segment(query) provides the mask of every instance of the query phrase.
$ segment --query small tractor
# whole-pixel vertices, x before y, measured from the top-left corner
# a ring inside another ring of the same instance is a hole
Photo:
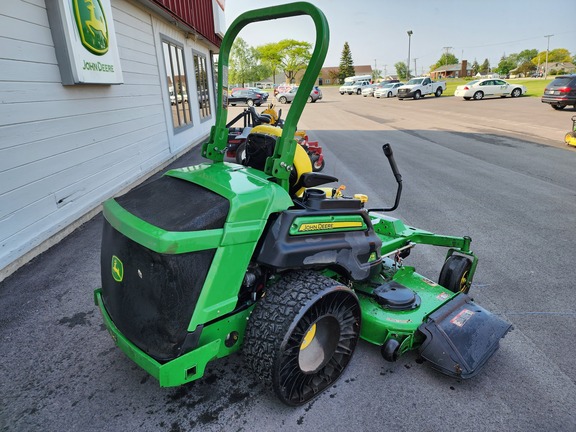
[[[178,386],[202,378],[208,363],[240,351],[246,364],[286,405],[297,406],[307,402],[335,383],[352,359],[359,338],[381,347],[383,359],[394,361],[407,351],[416,350],[432,367],[453,377],[472,378],[495,352],[511,325],[475,303],[468,295],[478,261],[470,248],[471,238],[440,235],[405,225],[402,221],[384,214],[397,208],[403,183],[389,144],[382,147],[397,181],[395,203],[387,208],[367,209],[365,195],[344,196],[342,187],[325,187],[338,179],[312,170],[309,156],[295,140],[296,126],[328,50],[329,32],[325,15],[312,4],[301,2],[248,11],[234,21],[223,39],[219,56],[217,117],[208,142],[202,146],[202,155],[210,162],[166,172],[163,176],[105,202],[101,260],[102,286],[94,294],[105,325],[115,342],[125,355],[158,380],[161,387]],[[282,128],[262,124],[249,133],[244,163],[224,162],[228,138],[226,94],[230,48],[239,31],[248,23],[308,14],[316,25],[316,41],[310,62]],[[423,276],[403,262],[415,246],[422,244],[447,248],[446,257],[437,282]]]

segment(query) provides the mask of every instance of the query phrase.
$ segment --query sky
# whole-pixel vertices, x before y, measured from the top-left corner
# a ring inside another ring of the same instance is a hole
[[[353,1],[335,0],[308,0],[323,11],[327,18],[330,28],[330,45],[324,66],[338,66],[344,44],[348,41],[355,65],[369,65],[389,74],[395,73],[394,64],[400,61],[407,62],[410,38],[410,68],[414,74],[415,58],[417,73],[427,72],[430,66],[436,63],[447,50],[460,60],[477,61],[481,64],[487,58],[492,67],[496,67],[501,57],[527,49],[546,50],[549,41],[549,49],[562,48],[568,49],[572,55],[576,55],[576,27],[573,20],[576,15],[576,0],[485,0],[481,1],[443,0],[412,0],[408,1],[368,0]],[[239,35],[251,46],[287,39],[304,40],[314,44],[315,36],[312,20],[308,17],[296,17],[247,25]],[[280,0],[225,0],[225,16],[228,27],[242,12],[289,2]],[[406,33],[410,30],[414,33],[410,36]]]

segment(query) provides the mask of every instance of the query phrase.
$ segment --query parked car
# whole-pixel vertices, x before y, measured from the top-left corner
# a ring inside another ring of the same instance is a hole
[[[481,79],[477,80],[474,80],[464,85],[458,86],[455,91],[454,95],[458,97],[462,97],[466,100],[474,99],[475,100],[480,100],[486,97],[504,97],[508,96],[515,97],[519,97],[527,91],[525,86],[518,84],[512,84],[500,79]]]
[[[276,96],[280,93],[286,93],[288,92],[293,88],[297,86],[290,84],[281,84],[275,86],[273,92],[274,90],[274,96]]]
[[[364,87],[361,92],[363,97],[374,96],[374,93],[377,88],[380,85],[378,84],[371,84],[371,85]]]
[[[554,80],[548,84],[541,99],[541,102],[550,104],[553,109],[558,110],[564,109],[568,105],[573,105],[576,109],[576,74],[564,75],[556,76]]]
[[[276,99],[281,103],[291,103],[296,95],[298,87],[292,87],[289,91],[277,94]],[[308,98],[308,102],[314,103],[318,100],[321,100],[323,95],[321,89],[316,85],[312,90]]]
[[[360,95],[363,88],[367,87],[367,86],[371,85],[371,81],[368,79],[360,79],[355,81],[349,82],[339,88],[340,95],[347,93],[349,95],[355,94]]]
[[[253,90],[249,89],[234,89],[228,98],[228,103],[233,106],[237,104],[245,104],[249,106],[253,106],[254,105],[259,106],[267,101],[268,97],[268,92],[258,93]]]
[[[401,82],[396,82],[392,83],[388,82],[381,85],[375,90],[374,95],[377,98],[385,98],[396,97],[398,93],[398,88],[405,84]]]

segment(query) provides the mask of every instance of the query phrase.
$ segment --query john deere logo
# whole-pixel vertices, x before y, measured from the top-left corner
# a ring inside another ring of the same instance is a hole
[[[115,281],[120,282],[123,280],[123,272],[124,274],[123,264],[119,258],[115,256],[112,256],[112,275]]]
[[[102,6],[99,0],[72,0],[75,16],[76,23],[78,28],[82,44],[87,50],[96,55],[104,55],[109,50],[109,39],[108,28],[104,11]]]

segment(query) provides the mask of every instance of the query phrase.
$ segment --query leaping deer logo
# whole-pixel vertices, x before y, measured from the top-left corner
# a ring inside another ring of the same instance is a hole
[[[113,257],[112,255],[112,269],[111,267],[113,279],[118,282],[121,282],[123,279],[123,265],[120,259],[114,255]]]
[[[94,37],[96,37],[95,31],[99,31],[104,38],[108,45],[108,36],[106,24],[103,14],[99,19],[96,18],[94,10],[95,8],[93,0],[83,0],[87,4],[86,8],[90,11],[90,19],[83,22],[88,28]]]
[[[108,51],[109,45],[109,38],[108,27],[105,13],[100,0],[73,0],[75,18],[80,37],[82,44],[87,50],[96,55],[103,55]]]

